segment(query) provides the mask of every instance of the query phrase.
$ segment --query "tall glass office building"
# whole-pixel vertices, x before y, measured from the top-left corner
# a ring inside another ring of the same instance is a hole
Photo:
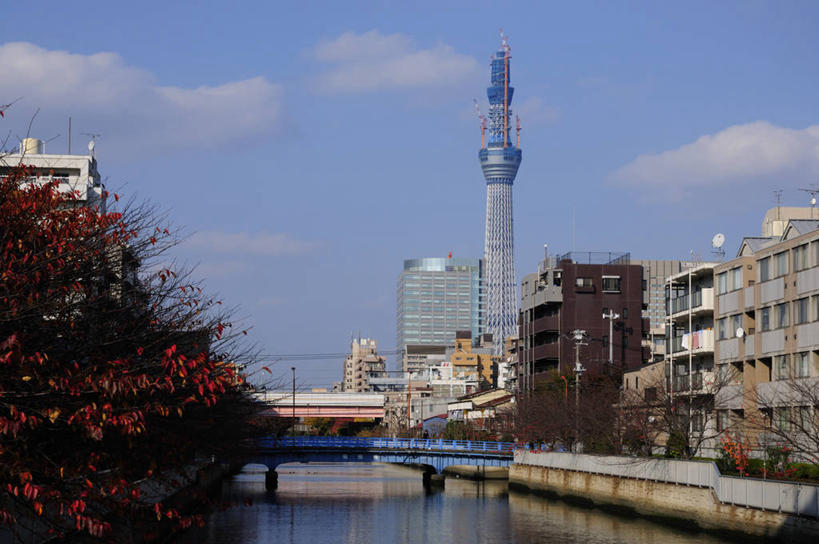
[[[406,345],[442,346],[454,345],[456,330],[470,330],[474,339],[483,332],[483,263],[481,259],[423,258],[405,260],[402,273],[399,278],[397,292],[397,349],[406,351]]]

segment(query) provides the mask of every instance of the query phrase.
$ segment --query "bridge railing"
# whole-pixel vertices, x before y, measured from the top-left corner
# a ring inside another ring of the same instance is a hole
[[[258,440],[258,447],[273,449],[289,448],[306,449],[386,449],[446,451],[456,451],[498,453],[504,453],[511,454],[515,447],[514,443],[508,442],[408,438],[308,436],[297,436],[293,437],[266,437]]]

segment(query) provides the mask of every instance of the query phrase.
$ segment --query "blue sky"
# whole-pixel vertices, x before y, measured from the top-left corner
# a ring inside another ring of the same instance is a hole
[[[573,249],[583,250],[630,251],[635,258],[688,258],[692,250],[708,259],[712,234],[725,232],[730,257],[744,235],[757,235],[764,211],[775,204],[773,190],[783,189],[783,205],[806,205],[807,196],[797,190],[819,180],[819,72],[817,68],[819,5],[812,2],[560,3],[470,2],[296,2],[222,3],[16,2],[4,7],[0,28],[0,103],[22,96],[3,120],[3,133],[23,134],[34,110],[41,108],[32,133],[50,141],[47,152],[65,152],[68,115],[72,116],[74,152],[86,145],[81,132],[99,133],[98,158],[109,187],[165,207],[189,236],[177,255],[196,265],[208,288],[239,308],[264,354],[346,352],[352,330],[377,339],[382,349],[395,348],[395,285],[404,257],[483,255],[485,187],[476,156],[481,138],[471,99],[485,103],[489,57],[499,46],[498,26],[510,36],[515,112],[521,116],[523,160],[514,189],[517,276],[533,271],[546,243],[557,253]],[[299,361],[299,384],[322,386],[340,378],[342,360]],[[290,361],[275,364],[275,375],[289,376]]]

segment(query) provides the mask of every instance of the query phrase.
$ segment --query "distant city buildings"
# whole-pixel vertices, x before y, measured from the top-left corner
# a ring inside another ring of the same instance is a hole
[[[497,381],[499,356],[494,355],[494,345],[491,335],[487,333],[473,340],[470,331],[457,331],[455,335],[455,347],[446,351],[452,369],[453,377],[478,383],[480,388],[484,389],[495,387]]]
[[[427,366],[441,360],[447,346],[453,345],[456,330],[468,330],[476,338],[483,332],[483,318],[482,261],[478,259],[454,258],[436,258],[406,259],[398,281],[397,294],[397,348],[402,354],[401,367],[404,371],[413,372],[423,371]]]
[[[643,317],[649,320],[649,326],[648,337],[643,339],[643,345],[649,349],[649,360],[653,361],[662,360],[665,355],[666,332],[665,321],[666,316],[665,307],[665,279],[686,269],[694,263],[677,260],[631,260],[632,264],[638,264],[643,266],[643,299],[644,304]]]
[[[375,339],[359,338],[353,340],[351,344],[351,352],[347,355],[343,364],[343,379],[341,383],[341,392],[365,392],[372,391],[369,381],[370,374],[383,372],[385,368],[385,358],[377,354],[377,343]]]

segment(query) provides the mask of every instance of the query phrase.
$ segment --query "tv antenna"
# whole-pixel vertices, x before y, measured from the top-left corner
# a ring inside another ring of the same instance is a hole
[[[717,233],[712,239],[712,247],[714,248],[713,253],[718,256],[721,261],[724,258],[725,254],[723,247],[725,240],[725,235],[722,233]]]
[[[781,198],[783,191],[782,189],[777,189],[779,190],[774,190],[773,192],[775,196],[777,204],[777,220],[781,220]]]
[[[809,188],[800,188],[799,190],[810,194],[811,215],[811,219],[814,219],[814,212],[815,206],[817,202],[817,194],[819,194],[819,183],[817,183],[815,187]]]

